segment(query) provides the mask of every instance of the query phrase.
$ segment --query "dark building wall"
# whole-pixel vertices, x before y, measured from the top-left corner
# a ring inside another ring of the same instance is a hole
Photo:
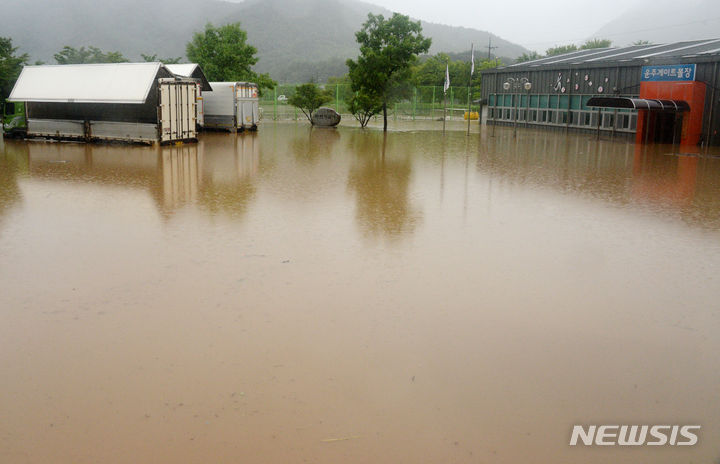
[[[601,130],[630,133],[634,132],[637,116],[631,111],[604,110],[599,114],[597,110],[586,105],[590,97],[597,95],[609,95],[638,96],[640,80],[640,66],[624,66],[586,65],[545,66],[539,68],[525,67],[491,70],[483,73],[482,95],[489,103],[488,123],[502,124],[514,123],[516,116],[519,123],[530,125],[548,126],[565,128],[596,130],[600,124]],[[526,78],[533,84],[530,91],[504,90],[503,85],[510,78],[518,79]]]
[[[59,119],[63,120],[131,122],[158,124],[158,106],[159,102],[158,83],[159,78],[173,77],[168,71],[161,68],[155,78],[146,100],[143,104],[86,103],[27,102],[28,118],[39,119]]]
[[[642,65],[682,64],[697,64],[696,80],[708,85],[703,116],[703,135],[700,141],[720,146],[720,57],[683,57],[672,59],[610,63],[600,62],[595,64],[583,63],[575,65],[559,64],[554,66],[550,64],[538,67],[524,66],[482,71],[482,97],[488,101],[488,123],[506,124],[515,122],[512,117],[516,115],[519,123],[533,125],[563,127],[579,129],[597,129],[598,122],[597,109],[589,108],[581,104],[580,108],[575,107],[579,96],[581,102],[592,96],[622,96],[635,97],[639,95]],[[623,112],[617,113],[610,109],[604,109],[600,117],[602,131],[634,132],[636,122],[627,120]],[[540,104],[541,96],[548,97],[548,103],[554,102],[553,112],[565,113],[556,122],[533,120],[533,96],[537,96]],[[517,79],[526,77],[533,85],[528,97],[528,91],[505,91],[502,86],[510,77]],[[504,105],[504,111],[493,110],[495,101],[505,105],[507,99],[511,105],[519,104],[518,112]],[[599,86],[603,86],[603,92],[598,91]],[[557,86],[559,76],[561,85]]]

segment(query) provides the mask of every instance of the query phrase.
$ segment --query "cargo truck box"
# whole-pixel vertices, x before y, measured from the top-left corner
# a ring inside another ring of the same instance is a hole
[[[204,107],[204,129],[221,129],[233,131],[241,130],[257,130],[260,118],[259,107],[259,89],[256,83],[242,82],[210,82],[213,92],[204,95],[203,99]]]

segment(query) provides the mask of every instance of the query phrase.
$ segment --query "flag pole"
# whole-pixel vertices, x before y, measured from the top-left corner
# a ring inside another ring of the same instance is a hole
[[[446,127],[447,104],[447,91],[449,88],[449,62],[447,62],[446,65],[446,76],[444,84],[444,101],[443,124],[443,134],[445,133]]]
[[[471,112],[471,96],[470,91],[471,87],[472,86],[468,85],[468,110],[467,117],[468,123],[467,132],[467,136],[471,135],[470,134],[470,130]]]
[[[445,133],[446,127],[446,123],[447,105],[446,106],[447,97],[446,92],[444,92],[444,103],[443,122],[443,133]]]
[[[471,64],[470,77],[468,82],[468,86],[467,90],[468,94],[468,105],[467,120],[468,124],[467,131],[467,136],[470,136],[471,111],[471,105],[472,99],[471,92],[472,78],[474,71],[474,44],[471,43]]]

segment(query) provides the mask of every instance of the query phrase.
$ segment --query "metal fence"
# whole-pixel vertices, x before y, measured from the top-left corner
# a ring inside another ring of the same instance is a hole
[[[408,98],[388,106],[388,118],[394,120],[437,119],[442,120],[444,103],[443,86],[418,86],[410,89]],[[264,118],[276,120],[297,120],[305,117],[300,110],[288,104],[288,100],[295,92],[297,84],[278,85],[272,90],[264,90],[260,102]],[[463,120],[470,105],[472,111],[478,111],[480,105],[474,104],[470,101],[480,99],[480,88],[450,87],[446,95],[447,113],[448,120]],[[349,84],[326,84],[319,87],[333,91],[334,99],[323,106],[334,108],[340,115],[351,116],[348,107],[348,102],[353,93]]]

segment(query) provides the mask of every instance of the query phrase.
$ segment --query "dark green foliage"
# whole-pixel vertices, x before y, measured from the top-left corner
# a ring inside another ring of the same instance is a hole
[[[470,55],[453,55],[441,53],[425,58],[413,71],[413,84],[420,87],[429,86],[442,87],[445,79],[446,63],[449,68],[451,86],[456,87],[466,87],[471,86],[473,98],[479,98],[482,80],[480,71],[484,69],[490,69],[496,67],[500,64],[498,60],[488,60],[484,59],[475,61],[475,72],[470,81],[470,72],[471,68]],[[420,92],[428,92],[424,88]],[[437,98],[442,98],[439,93]],[[459,59],[453,59],[453,57],[459,57]]]
[[[259,59],[255,56],[258,50],[247,42],[247,33],[240,27],[240,23],[227,24],[217,28],[208,22],[203,32],[194,34],[192,41],[187,44],[186,53],[190,62],[198,63],[210,81],[249,81],[257,83],[260,88],[272,88],[277,84],[266,74],[259,75],[252,70],[252,66],[256,64]]]
[[[83,47],[76,49],[66,45],[62,50],[53,56],[58,64],[75,64],[98,63],[119,63],[129,61],[119,52],[115,51],[106,53],[94,46],[89,46],[87,50]]]
[[[157,54],[149,55],[141,54],[141,56],[145,62],[161,62],[164,64],[176,64],[181,63],[182,57],[170,58],[158,58]]]
[[[592,39],[585,42],[580,48],[582,50],[600,48],[607,48],[612,45],[612,41],[608,39]]]
[[[519,57],[515,60],[515,63],[519,63],[524,62],[536,60],[542,58],[542,55],[535,51],[530,51],[532,52],[528,52],[524,53]]]
[[[546,50],[546,56],[553,56],[560,55],[579,50],[577,46],[573,44],[562,46],[557,46]]]
[[[13,47],[11,38],[0,37],[0,103],[4,102],[9,95],[23,67],[27,62],[28,58],[28,54],[16,55],[17,47]]]
[[[410,79],[412,66],[416,61],[418,54],[428,52],[432,40],[423,37],[420,22],[412,22],[408,16],[395,13],[387,20],[381,15],[368,14],[368,19],[356,34],[356,39],[360,46],[360,55],[356,61],[351,59],[347,61],[353,91],[363,94],[370,100],[377,97],[383,100],[384,130],[387,130],[387,104],[402,95],[398,88]]]
[[[321,89],[314,83],[306,83],[297,87],[294,94],[288,100],[289,104],[296,107],[302,111],[312,125],[313,123],[312,116],[317,109],[327,102],[331,101],[333,97],[332,91]]]
[[[366,127],[371,118],[382,111],[383,104],[383,100],[381,96],[372,94],[365,92],[357,92],[351,96],[348,102],[348,109],[360,123],[362,128]]]
[[[546,56],[553,56],[560,55],[568,53],[579,50],[583,50],[599,48],[606,48],[611,46],[612,44],[611,40],[605,39],[592,39],[587,41],[579,47],[575,44],[571,44],[563,46],[559,46],[546,50]]]

